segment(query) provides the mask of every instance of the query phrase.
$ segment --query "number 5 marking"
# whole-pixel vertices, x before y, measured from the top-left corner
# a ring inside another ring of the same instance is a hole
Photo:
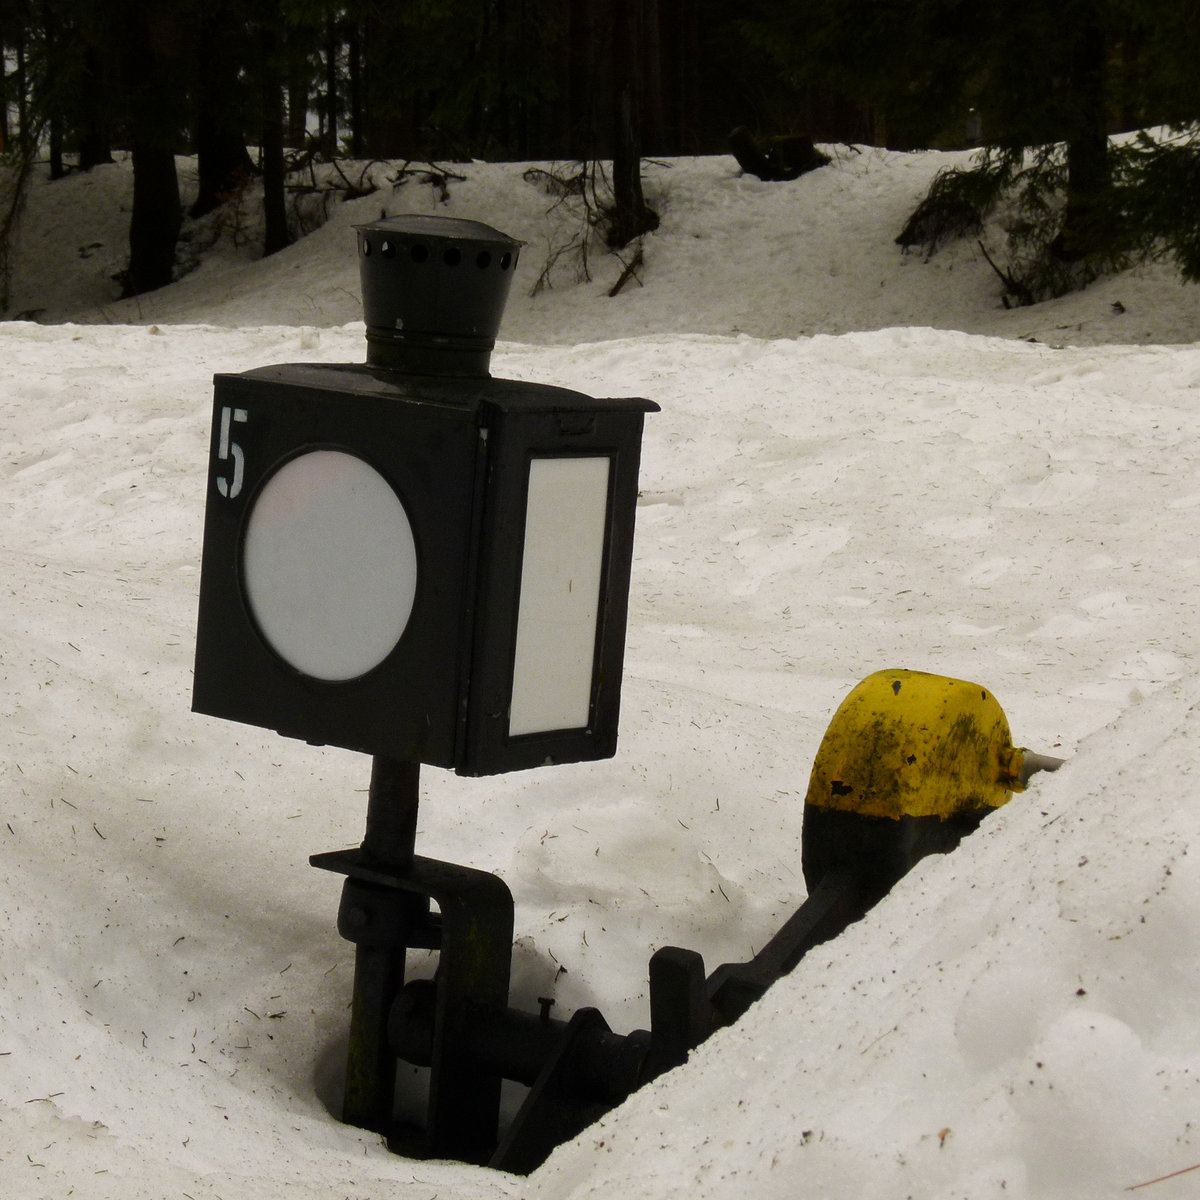
[[[220,475],[216,481],[221,496],[228,499],[235,499],[242,490],[244,470],[244,454],[242,448],[231,440],[231,427],[233,422],[245,423],[249,417],[245,409],[224,406],[221,410],[219,440],[217,456],[220,461],[232,460],[232,473],[230,479]]]

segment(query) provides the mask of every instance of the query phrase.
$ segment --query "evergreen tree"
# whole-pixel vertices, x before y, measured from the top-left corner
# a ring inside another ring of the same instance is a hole
[[[793,105],[803,108],[814,93],[851,102],[870,116],[869,141],[903,150],[935,144],[965,112],[963,98],[972,75],[984,8],[970,0],[761,0],[749,0],[741,27],[744,37],[775,70],[786,95],[790,90]],[[805,131],[827,138],[828,131],[818,128]]]
[[[253,28],[255,53],[252,60],[258,83],[260,144],[264,195],[264,255],[273,254],[291,243],[286,213],[285,192],[286,173],[285,158],[284,74],[286,58],[282,15],[275,0],[263,0],[259,17]]]
[[[1026,0],[1022,4],[983,9],[967,92],[983,113],[985,145],[972,170],[943,172],[896,240],[932,251],[945,237],[980,228],[985,217],[999,209],[1004,211],[1009,243],[1008,263],[995,267],[1006,285],[1006,303],[1032,303],[1084,286],[1100,275],[1154,254],[1172,255],[1188,279],[1199,280],[1200,199],[1193,186],[1197,179],[1195,140],[1185,134],[1200,115],[1200,96],[1194,65],[1200,46],[1200,19],[1190,0]],[[1174,121],[1184,133],[1114,142],[1110,135],[1124,123],[1133,126]]]
[[[214,210],[248,182],[254,167],[246,146],[249,111],[248,100],[242,85],[250,48],[244,5],[230,0],[202,0],[190,11],[188,24],[195,42],[188,63],[192,140],[197,159],[198,193],[189,210],[192,217],[201,217]]]
[[[117,46],[117,71],[120,84],[120,119],[129,136],[134,175],[134,193],[129,236],[130,257],[127,275],[127,294],[134,295],[162,287],[173,279],[175,247],[182,221],[175,157],[185,124],[185,95],[178,82],[184,66],[186,31],[180,6],[147,0],[121,0],[113,5]]]

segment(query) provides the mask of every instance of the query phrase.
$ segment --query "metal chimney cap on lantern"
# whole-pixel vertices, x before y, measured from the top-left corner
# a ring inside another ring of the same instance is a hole
[[[523,242],[475,220],[407,213],[356,227],[369,364],[419,374],[485,376]]]

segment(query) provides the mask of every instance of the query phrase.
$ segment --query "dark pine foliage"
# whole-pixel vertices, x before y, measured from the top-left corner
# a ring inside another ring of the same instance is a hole
[[[899,149],[984,145],[977,162],[939,178],[900,234],[903,245],[930,253],[951,238],[978,235],[988,217],[1004,220],[1009,245],[996,270],[1024,296],[1047,296],[1149,253],[1168,254],[1188,278],[1199,278],[1195,131],[1200,112],[1200,8],[1191,0],[1027,0],[1003,5],[961,0],[413,0],[0,0],[5,163],[0,181],[0,229],[12,231],[31,156],[48,157],[51,177],[108,161],[114,151],[133,152],[137,176],[127,283],[135,292],[170,280],[181,213],[173,156],[196,154],[200,179],[195,215],[243,196],[252,173],[262,177],[267,253],[288,244],[296,217],[283,203],[289,155],[452,162],[464,158],[606,162],[613,195],[602,203],[603,238],[616,247],[654,228],[657,216],[641,190],[641,156],[728,152],[731,129],[763,147],[858,139]],[[1188,134],[1113,141],[1111,133],[1158,126]]]

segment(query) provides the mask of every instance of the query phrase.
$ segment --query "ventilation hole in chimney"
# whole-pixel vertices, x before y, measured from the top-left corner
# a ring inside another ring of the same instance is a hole
[[[380,249],[382,256],[389,259],[394,257],[396,252],[396,244],[390,240],[384,239],[381,244]]]
[[[459,265],[461,258],[461,251],[453,246],[445,250],[443,254],[443,262],[448,266],[453,267]]]
[[[507,252],[501,256],[500,263],[501,270],[507,270],[512,262],[512,255]]]
[[[491,264],[491,254],[487,251],[481,251],[476,258],[476,264],[479,269],[485,269]]]
[[[371,245],[369,239],[364,236],[360,240],[360,249],[363,257],[369,257],[371,253]]]
[[[429,258],[429,251],[427,246],[423,244],[418,243],[413,245],[410,251],[410,258],[415,263],[423,263]]]

